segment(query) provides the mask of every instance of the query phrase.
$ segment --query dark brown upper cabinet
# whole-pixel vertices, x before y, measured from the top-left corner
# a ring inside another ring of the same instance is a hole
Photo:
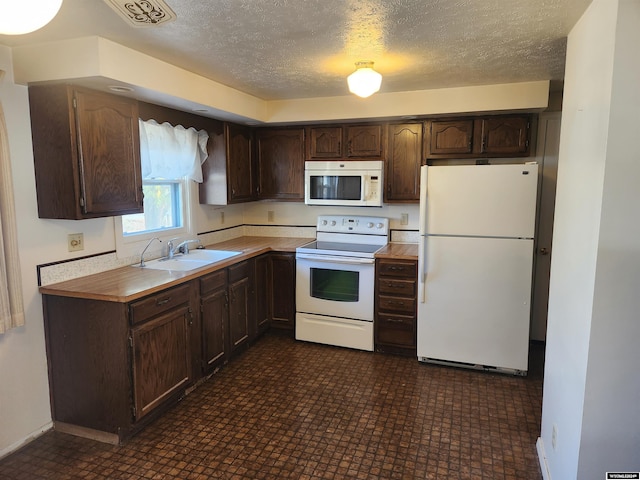
[[[256,139],[258,182],[258,199],[274,199],[304,201],[304,128],[299,128],[266,128],[257,130]]]
[[[385,124],[365,125],[353,125],[347,124],[336,126],[314,126],[306,127],[306,160],[368,159],[384,159],[385,135]]]
[[[444,155],[464,155],[471,154],[473,150],[473,144],[474,122],[474,119],[458,120],[446,121],[434,120],[426,123],[427,129],[426,140],[429,156]]]
[[[306,127],[307,147],[307,160],[332,160],[342,158],[342,146],[343,142],[342,135],[342,127]]]
[[[482,119],[481,126],[481,136],[482,142],[480,146],[480,151],[482,154],[501,155],[520,155],[529,153],[530,123],[530,118],[527,116],[498,116]]]
[[[224,122],[223,128],[216,132],[209,132],[209,158],[202,164],[204,182],[200,185],[199,192],[200,204],[222,205],[252,201],[256,199],[257,193],[253,150],[254,139],[253,130],[249,127]]]
[[[523,114],[521,115],[500,115],[481,117],[446,119],[441,120],[437,119],[427,121],[425,125],[425,158],[430,159],[454,159],[500,157],[521,157],[530,155],[531,115]]]
[[[73,86],[57,84],[29,86],[29,96],[38,210],[39,218],[80,219],[112,216],[143,212],[137,101],[126,98]]]
[[[410,124],[392,124],[388,126],[388,152],[385,164],[385,183],[384,202],[418,202],[420,195],[420,170],[422,157],[423,123],[412,123]]]

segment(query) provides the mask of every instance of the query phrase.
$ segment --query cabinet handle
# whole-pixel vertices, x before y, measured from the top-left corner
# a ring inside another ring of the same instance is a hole
[[[391,271],[405,271],[405,267],[391,266],[387,268]]]
[[[400,319],[390,318],[385,318],[384,321],[390,323],[404,323],[404,321]]]
[[[391,282],[387,282],[387,284],[386,284],[388,288],[396,288],[401,289],[405,286],[401,284],[395,284]]]
[[[388,304],[391,305],[404,306],[405,304],[405,302],[401,301],[389,301]]]
[[[171,298],[172,297],[167,297],[161,300],[160,299],[156,300],[156,306],[161,306],[166,304],[170,302]]]
[[[228,307],[229,305],[229,297],[228,292],[225,292],[225,307]]]

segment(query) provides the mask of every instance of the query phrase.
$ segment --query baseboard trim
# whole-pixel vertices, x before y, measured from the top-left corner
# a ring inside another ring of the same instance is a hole
[[[0,460],[7,456],[15,452],[41,436],[47,432],[53,429],[53,422],[49,422],[33,432],[28,436],[1,450],[0,451]]]
[[[120,445],[120,439],[118,435],[113,433],[105,432],[89,428],[56,421],[54,424],[54,429],[59,432],[81,437],[113,445]]]
[[[543,441],[541,437],[538,437],[536,444],[536,447],[538,455],[539,462],[543,478],[543,480],[552,480],[549,470]]]

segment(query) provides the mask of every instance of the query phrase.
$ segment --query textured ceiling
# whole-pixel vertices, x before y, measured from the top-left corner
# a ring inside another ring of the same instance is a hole
[[[383,76],[382,92],[391,92],[541,80],[561,81],[563,77],[566,36],[592,0],[235,0],[165,0],[178,17],[175,21],[154,27],[136,28],[129,25],[102,0],[64,0],[60,13],[50,24],[35,33],[18,36],[0,36],[0,44],[12,46],[95,35],[103,37],[266,100],[347,95],[346,76],[352,72],[356,61],[375,61],[375,67]]]

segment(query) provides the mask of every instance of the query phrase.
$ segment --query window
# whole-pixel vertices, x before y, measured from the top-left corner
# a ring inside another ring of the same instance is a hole
[[[167,240],[178,238],[195,238],[195,234],[192,229],[190,201],[197,195],[197,184],[185,178],[181,180],[143,180],[144,206],[144,213],[134,214],[115,217],[115,224],[116,250],[118,258],[124,258],[139,255],[150,240],[157,236],[163,243],[155,242],[149,250],[147,258],[151,258],[165,253]]]
[[[168,229],[182,228],[184,224],[182,191],[183,187],[181,181],[145,180],[143,184],[144,204],[144,213],[126,215],[122,217],[122,230],[124,236],[138,235],[151,232],[158,233]]]
[[[196,182],[202,182],[201,164],[206,160],[208,136],[206,131],[197,131],[193,128],[186,129],[179,125],[174,127],[168,123],[159,124],[154,120],[145,121],[139,120],[141,167],[143,179],[144,213],[115,217],[115,226],[116,251],[119,258],[125,258],[140,254],[151,239],[157,237],[164,242],[174,238],[194,238],[191,217],[191,204],[196,194]],[[155,253],[159,255],[161,249],[166,250],[165,244],[154,244],[149,253],[149,258]]]

